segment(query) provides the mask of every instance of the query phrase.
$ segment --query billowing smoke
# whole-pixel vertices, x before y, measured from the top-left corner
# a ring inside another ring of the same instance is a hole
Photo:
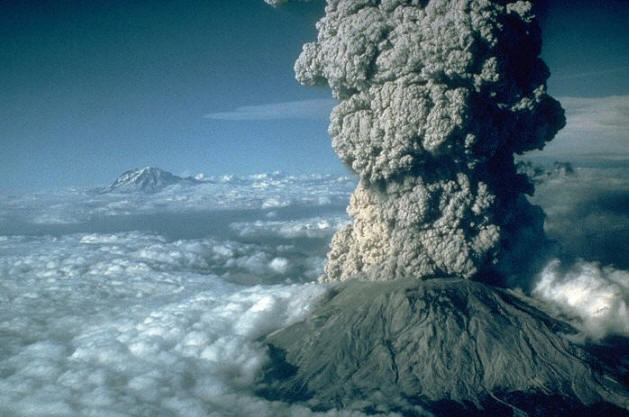
[[[299,81],[308,85],[328,84],[340,103],[333,109],[329,130],[334,148],[345,164],[361,177],[348,209],[354,221],[334,236],[323,281],[342,280],[361,274],[375,281],[407,276],[425,277],[451,275],[467,277],[525,274],[545,243],[542,210],[528,203],[523,193],[532,193],[531,181],[514,170],[514,155],[543,147],[566,122],[560,104],[545,92],[549,70],[539,57],[542,38],[529,1],[489,0],[328,0],[324,17],[317,23],[318,40],[305,45],[294,67]]]

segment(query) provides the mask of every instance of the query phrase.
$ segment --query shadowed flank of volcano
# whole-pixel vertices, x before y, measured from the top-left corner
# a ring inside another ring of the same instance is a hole
[[[315,409],[347,408],[371,412],[397,411],[405,415],[432,415],[553,416],[564,415],[587,416],[627,416],[629,404],[625,373],[611,369],[587,348],[572,342],[575,331],[569,324],[550,317],[539,303],[514,291],[501,289],[462,279],[399,279],[388,282],[347,281],[330,288],[328,295],[307,319],[266,336],[265,343],[269,344],[271,360],[258,385],[259,393],[267,398],[301,402]]]

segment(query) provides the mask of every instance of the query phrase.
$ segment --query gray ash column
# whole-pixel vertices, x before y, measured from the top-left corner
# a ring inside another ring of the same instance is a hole
[[[545,243],[542,210],[529,204],[524,195],[533,191],[531,183],[514,169],[514,155],[543,147],[566,123],[561,105],[546,93],[547,67],[539,57],[542,38],[529,1],[447,0],[328,0],[324,17],[317,23],[318,40],[307,44],[295,65],[297,79],[306,85],[328,84],[339,103],[332,113],[329,130],[334,148],[344,163],[361,177],[348,209],[354,222],[334,235],[323,280],[343,280],[359,274],[375,281],[407,276],[422,277],[453,275],[471,278],[478,276],[517,276],[531,267],[535,253]]]

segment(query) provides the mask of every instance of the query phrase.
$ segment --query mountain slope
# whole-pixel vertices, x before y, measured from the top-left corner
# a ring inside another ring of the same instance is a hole
[[[157,192],[171,185],[184,182],[195,181],[190,179],[177,176],[169,172],[153,167],[147,167],[139,169],[134,169],[126,171],[119,176],[109,188],[109,191],[126,192],[132,192],[139,191],[149,193]]]
[[[315,409],[350,408],[366,412],[397,411],[407,415],[433,415],[552,416],[570,413],[574,415],[628,415],[629,395],[620,375],[605,374],[603,363],[585,348],[570,341],[568,335],[575,332],[570,326],[549,316],[534,306],[535,302],[514,292],[490,287],[474,281],[453,279],[437,279],[421,281],[411,279],[380,283],[351,281],[333,287],[329,296],[308,319],[268,335],[266,339],[272,359],[258,385],[258,394],[271,399],[306,403]]]

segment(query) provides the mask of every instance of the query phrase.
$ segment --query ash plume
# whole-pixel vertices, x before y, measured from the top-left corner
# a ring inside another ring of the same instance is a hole
[[[344,280],[359,274],[373,280],[388,280],[406,276],[423,277],[455,275],[467,278],[526,274],[534,256],[545,243],[542,210],[528,203],[524,195],[534,190],[526,176],[516,172],[513,155],[541,148],[566,124],[561,105],[545,92],[549,70],[540,58],[541,36],[530,1],[486,0],[328,0],[323,18],[317,23],[318,41],[305,44],[295,66],[296,78],[305,85],[328,84],[339,103],[333,110],[329,127],[333,146],[344,163],[361,177],[348,209],[354,223],[339,231],[333,238],[323,281]]]

